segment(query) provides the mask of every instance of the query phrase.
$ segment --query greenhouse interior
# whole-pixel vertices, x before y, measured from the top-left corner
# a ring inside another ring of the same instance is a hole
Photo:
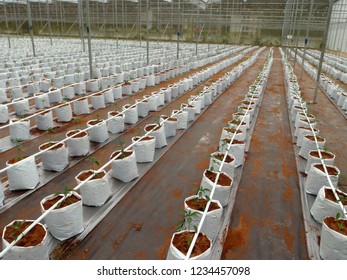
[[[347,0],[0,0],[1,53],[0,68],[0,231],[2,239],[0,259],[5,260],[347,260]]]

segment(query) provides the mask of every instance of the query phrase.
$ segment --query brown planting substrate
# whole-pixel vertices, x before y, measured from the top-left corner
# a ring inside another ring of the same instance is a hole
[[[17,242],[15,246],[26,247],[35,246],[40,244],[44,238],[46,234],[46,232],[42,225],[37,224],[24,236]],[[27,228],[33,223],[31,222],[24,222],[22,223],[17,223],[18,227],[19,228],[14,228],[13,225],[6,228],[6,230],[4,236],[5,239],[8,243],[12,243],[16,238],[18,236]]]
[[[52,142],[53,143],[49,142],[45,144],[43,144],[40,148],[41,150],[45,150],[54,145],[56,145],[56,146],[49,150],[57,150],[64,146],[64,145],[65,144],[61,143],[57,145],[56,144],[58,143]]]
[[[221,161],[223,160],[224,156],[224,154],[222,153],[217,153],[219,154],[215,154],[213,157]],[[226,163],[230,163],[235,160],[233,159],[235,158],[233,158],[228,154],[225,161]]]
[[[194,236],[195,232],[181,232],[183,233],[176,234],[174,238],[173,239],[173,245],[181,252],[185,255],[187,254],[189,247],[187,240],[192,240]],[[206,236],[201,233],[199,233],[197,240],[192,252],[191,257],[194,257],[200,255],[206,251],[211,245],[210,241]]]
[[[90,171],[83,173],[78,176],[78,178],[80,181],[84,181],[92,175],[94,174],[94,175],[90,180],[96,179],[100,179],[104,177],[106,173],[104,172],[106,171],[100,171],[102,172],[95,173],[91,171]]]
[[[319,152],[321,153],[323,159],[331,159],[335,157],[331,154],[327,153],[323,151]],[[311,151],[309,154],[314,157],[319,158],[320,158],[319,153],[318,155],[318,151]]]
[[[74,134],[78,132],[77,130],[74,130],[67,133],[68,138],[69,137],[73,135],[75,136],[71,137],[73,138],[81,138],[87,135],[87,132],[83,131],[80,132],[76,135],[74,135]]]
[[[333,217],[327,217],[324,219],[324,223],[331,229],[335,231],[344,235],[347,235],[347,220],[337,220]],[[339,227],[340,224],[340,229]]]
[[[331,201],[336,202],[337,202],[332,190],[330,189],[325,189],[325,198]],[[337,193],[338,195],[343,197],[345,199],[341,200],[341,202],[343,205],[347,205],[347,199],[346,201],[347,196],[346,196],[340,192],[337,191]]]
[[[338,175],[338,173],[336,169],[332,167],[326,166],[327,170],[329,175],[336,176]],[[318,165],[314,165],[314,167],[322,171],[323,172],[325,172],[322,164],[316,164]]]
[[[68,197],[59,204],[55,209],[58,209],[63,208],[79,201],[80,201],[80,198],[79,198],[73,194],[72,195]],[[50,208],[63,197],[59,196],[57,196],[53,198],[49,200],[47,200],[44,204],[43,202],[43,207],[46,211],[47,210]]]
[[[231,180],[230,178],[223,173],[221,173],[218,179],[218,185],[225,186],[230,186],[232,181]],[[215,182],[217,174],[217,173],[212,172],[208,170],[206,170],[205,173],[205,175],[210,181]]]
[[[186,203],[190,208],[201,212],[205,211],[206,206],[208,202],[206,199],[202,198],[192,198],[194,199],[187,200]],[[210,212],[214,210],[220,209],[220,208],[217,203],[213,202],[211,202],[209,207],[208,212]]]

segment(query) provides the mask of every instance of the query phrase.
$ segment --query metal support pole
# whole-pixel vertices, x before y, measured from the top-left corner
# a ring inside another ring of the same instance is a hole
[[[222,24],[221,19],[222,21],[221,17],[222,3],[222,1],[220,1],[219,14],[219,33],[218,31],[219,36],[218,41],[218,50],[222,41],[221,39],[222,35]]]
[[[12,0],[13,6],[13,10],[15,19],[16,33],[18,36],[18,17],[16,12],[16,8],[14,0]]]
[[[42,24],[43,26],[42,22],[42,18],[41,7],[40,2],[36,3],[38,4],[38,8],[40,21],[40,26],[42,29]]]
[[[105,40],[106,42],[107,35],[106,20],[106,12],[105,7],[106,3],[101,4],[103,5],[103,14],[104,20],[103,19],[104,32]]]
[[[294,65],[293,69],[295,70],[296,63],[297,57],[297,52],[299,39],[301,28],[300,29],[301,25],[302,16],[303,12],[304,0],[302,0],[300,15],[299,19],[300,23],[300,28],[298,23],[296,23],[297,32],[296,37],[295,54],[294,61]]]
[[[124,35],[125,29],[125,20],[124,5],[124,0],[122,0],[122,28],[123,38],[125,37],[125,33]]]
[[[11,43],[9,33],[9,29],[7,16],[6,5],[4,0],[2,1],[3,3],[4,10],[5,20],[7,33],[8,45],[10,49],[11,47]]]
[[[36,56],[34,40],[33,33],[32,19],[31,16],[30,2],[31,1],[27,0],[27,11],[28,17],[29,29],[32,45],[33,54],[34,58]]]
[[[331,19],[333,4],[334,0],[329,0],[329,7],[325,30],[323,35],[323,39],[321,53],[320,58],[317,75],[316,81],[313,98],[313,102],[315,103],[316,101],[318,89],[318,85],[319,85],[322,68],[326,46],[326,45],[328,34]]]
[[[195,55],[198,55],[198,48],[199,32],[199,6],[197,5],[196,21],[196,46]]]
[[[210,52],[210,48],[211,34],[212,17],[212,1],[211,4],[210,9],[209,20],[209,24],[208,39],[208,53]]]
[[[179,58],[179,51],[180,37],[181,33],[180,35],[180,15],[181,17],[180,12],[181,14],[180,7],[180,0],[178,0],[178,23],[177,38],[177,61]]]
[[[51,22],[49,10],[49,5],[48,0],[46,0],[46,8],[47,20],[49,32],[50,43],[52,46],[52,35]]]
[[[171,4],[170,19],[170,42],[172,42],[173,26],[173,1]]]
[[[93,78],[93,73],[92,56],[91,36],[90,23],[90,17],[89,4],[89,0],[86,0],[86,6],[87,20],[87,24],[86,29],[88,37],[88,46],[89,62],[90,78]]]
[[[81,42],[82,42],[83,52],[85,52],[85,46],[84,35],[83,12],[83,2],[82,0],[78,0],[78,5],[79,21],[79,26]]]
[[[150,30],[149,22],[150,18],[149,17],[150,8],[150,4],[149,0],[146,0],[147,14],[147,40],[146,44],[147,58],[147,66],[149,66],[149,28]]]
[[[159,19],[160,15],[159,12],[160,9],[159,2],[160,4],[159,0],[157,2],[157,45],[159,46],[160,28],[159,25]]]
[[[303,56],[302,58],[302,62],[300,76],[300,82],[302,79],[304,69],[304,65],[306,56],[306,52],[308,43],[310,27],[310,25],[312,17],[313,8],[314,0],[310,0],[310,7],[308,20],[306,28],[306,32]]]

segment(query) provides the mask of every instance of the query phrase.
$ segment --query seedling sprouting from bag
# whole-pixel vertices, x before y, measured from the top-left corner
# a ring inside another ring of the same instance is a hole
[[[200,186],[197,192],[199,198],[205,198],[208,202],[210,199],[210,198],[206,193],[211,191],[207,188],[202,188],[204,187]]]
[[[14,141],[16,145],[17,154],[15,158],[15,159],[19,160],[23,158],[23,145],[22,140],[21,140],[17,138]]]
[[[100,166],[100,162],[99,161],[96,157],[92,156],[88,157],[87,160],[91,162],[91,169],[95,170],[94,169],[94,165],[99,166]]]
[[[69,203],[69,197],[68,197],[72,190],[73,192],[73,189],[69,188],[69,186],[65,184],[64,183],[63,190],[56,193],[55,192],[55,197],[56,197],[62,194],[64,198],[57,206],[59,208],[62,202],[65,201],[68,203]]]
[[[121,153],[120,158],[122,159],[126,157],[126,156],[124,148],[125,142],[122,140],[121,139],[118,143],[119,146],[121,150]]]
[[[24,220],[22,221],[16,221],[10,226],[13,230],[9,236],[14,238],[14,240],[17,240],[18,237],[21,233],[21,229],[23,225],[26,221]]]
[[[337,221],[341,219],[341,214],[342,213],[338,212],[335,217],[335,221]],[[337,223],[337,225],[340,230],[344,229],[344,225],[341,221],[340,223]]]

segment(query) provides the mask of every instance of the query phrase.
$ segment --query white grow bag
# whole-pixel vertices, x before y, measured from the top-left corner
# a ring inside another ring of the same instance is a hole
[[[83,204],[90,206],[99,206],[103,205],[112,194],[111,187],[109,183],[109,175],[104,171],[100,171],[104,173],[104,175],[102,178],[96,179],[91,179],[82,186],[79,191],[83,199]],[[84,182],[79,179],[79,176],[85,173],[91,172],[96,173],[94,170],[87,170],[79,173],[75,178],[77,184]]]
[[[320,252],[319,252],[322,259],[329,260],[346,260],[347,258],[347,236],[337,232],[331,229],[323,222],[322,226],[320,244]]]
[[[235,158],[234,165],[235,169],[236,168],[240,166],[243,165],[244,162],[245,142],[237,143],[233,141],[233,144],[231,144],[228,153],[231,154]],[[231,140],[229,139],[221,139],[220,143],[219,144],[219,151],[223,153],[225,153],[230,143],[222,140]]]
[[[67,103],[68,104],[63,104],[58,107],[57,106],[54,110],[57,117],[57,120],[60,122],[68,122],[72,120],[73,116],[72,111],[71,104]]]
[[[319,134],[319,130],[315,129],[313,129],[313,133],[311,129],[302,127],[298,127],[297,130],[298,130],[297,137],[296,145],[300,147],[302,146],[302,144],[304,136],[309,135],[313,136],[314,134],[317,135]]]
[[[84,156],[88,154],[90,149],[90,143],[89,136],[87,132],[83,132],[80,130],[71,130],[73,131],[69,131],[66,133],[66,137],[69,137],[69,134],[71,134],[72,137],[66,140],[66,144],[68,148],[69,157],[70,156]],[[81,137],[72,136],[73,135],[77,133],[78,131],[84,135]]]
[[[136,161],[140,163],[148,162],[152,162],[154,158],[155,150],[155,146],[156,138],[152,136],[148,136],[134,144],[133,149],[135,153]],[[132,139],[132,143],[134,143],[141,137],[133,137]]]
[[[60,89],[54,88],[53,87],[49,89],[48,97],[49,101],[50,104],[59,103],[61,103],[63,101],[63,97]]]
[[[53,119],[53,115],[51,109],[50,111],[37,115],[36,116],[36,125],[38,130],[44,131],[50,128],[53,128],[54,126]]]
[[[175,118],[177,118],[177,128],[178,130],[183,129],[187,129],[188,125],[188,112],[184,111],[178,112],[177,114],[178,110],[173,110],[172,113],[175,114]]]
[[[48,98],[48,95],[44,93],[36,93],[34,94],[35,98],[35,108],[38,109],[49,108],[50,106]]]
[[[17,98],[19,99],[14,99],[13,102],[14,102],[13,105],[15,112],[16,115],[20,116],[27,115],[29,112],[29,103],[28,99],[22,98]]]
[[[326,189],[332,190],[330,189],[332,188],[328,187],[325,186],[320,189],[316,198],[310,210],[311,214],[317,222],[322,223],[323,223],[324,218],[328,216],[335,217],[337,213],[341,213],[341,209],[338,203],[326,198],[325,193]],[[347,194],[342,192],[343,191],[336,190],[337,193],[346,196]],[[344,206],[345,210],[347,207],[345,204]]]
[[[62,89],[62,93],[63,99],[67,99],[70,100],[74,98],[75,96],[75,91],[74,86],[68,86],[70,87],[66,87]]]
[[[48,213],[44,220],[50,233],[57,239],[61,241],[65,240],[76,235],[80,233],[84,230],[83,220],[83,216],[82,197],[77,193],[73,191],[68,194],[67,197],[73,195],[81,199],[75,203],[59,209],[55,209]],[[44,198],[40,203],[41,207],[41,212],[44,213],[48,210],[43,209],[43,204],[47,201],[57,196],[53,194]],[[59,196],[63,197],[63,195],[59,195]]]
[[[45,227],[40,222],[36,226],[43,227],[45,234],[42,240],[38,245],[25,247],[21,246],[14,245],[3,257],[4,260],[49,260],[49,248],[48,244],[49,242],[48,233]],[[33,223],[35,220],[14,220],[4,228],[2,238],[2,242],[3,248],[7,248],[6,247],[11,244],[4,238],[7,228],[12,226],[14,222],[24,221]]]
[[[232,155],[228,153],[227,159],[223,164],[223,166],[221,171],[225,173],[231,177],[229,178],[233,178],[234,176],[234,170],[235,160],[233,156]],[[213,168],[214,171],[218,171],[220,168],[222,161],[216,158],[215,157],[215,156],[220,155],[224,158],[225,153],[215,152],[213,153],[212,153],[210,158],[209,169]],[[228,157],[231,161],[229,163],[228,161]]]
[[[312,164],[309,170],[307,178],[305,182],[304,187],[306,192],[315,195],[317,195],[320,189],[324,186],[329,186],[329,181],[328,183],[327,175],[323,171],[316,167],[322,164],[318,163],[315,163],[313,164]],[[329,175],[330,181],[331,179],[332,184],[336,189],[340,172],[340,171],[337,167],[328,165],[325,167],[334,169],[337,173],[337,175]]]
[[[312,150],[316,150],[317,148],[315,141],[310,139],[310,136],[307,136],[307,135],[303,137],[302,145],[299,151],[299,155],[307,160],[308,158],[308,153]],[[326,141],[324,138],[317,136],[318,148],[323,149],[324,145],[325,145]]]
[[[152,131],[151,131],[149,135],[154,136],[156,140],[155,144],[155,148],[161,148],[167,145],[166,137],[165,134],[165,130],[163,126],[159,126],[159,127]],[[144,129],[146,133],[154,128],[154,126],[158,126],[157,124],[147,124]]]
[[[176,136],[177,124],[177,119],[162,115],[160,118],[160,122],[164,121],[164,119],[168,119],[162,124],[164,125],[165,135],[167,137],[172,137]]]
[[[79,100],[76,100],[74,103],[74,114],[76,115],[89,114],[90,112],[88,100],[87,98],[83,98]]]
[[[8,109],[9,108],[5,105],[0,104],[0,123],[7,123],[9,120]]]
[[[124,122],[128,124],[134,124],[138,122],[138,118],[137,105],[135,105],[127,104],[123,106],[122,109],[124,112]],[[127,109],[128,108],[130,109]],[[125,110],[127,111],[124,111]]]
[[[7,171],[8,180],[9,184],[9,190],[24,190],[33,189],[37,186],[40,181],[39,176],[37,170],[35,159],[34,157],[29,157],[22,160],[16,164],[11,166],[12,165],[7,162],[6,165],[11,167]]]
[[[63,170],[69,164],[68,157],[68,149],[66,148],[64,143],[63,142],[63,146],[56,149],[44,150],[43,147],[43,146],[48,143],[45,143],[39,146],[39,151],[45,151],[41,154],[42,166],[43,164],[43,169],[51,171],[56,171],[58,172]],[[50,142],[54,144],[59,143],[56,141],[55,141]]]
[[[104,107],[106,107],[104,95],[101,93],[97,93],[99,94],[96,94],[90,97],[91,99],[91,104],[94,109],[106,108]]]
[[[228,175],[226,173],[222,172],[221,174],[223,174],[229,178],[230,180],[230,185],[225,186],[219,185],[217,182],[213,198],[219,201],[223,207],[227,205],[229,201],[230,191],[231,193],[231,187],[233,183],[233,179]],[[207,170],[204,171],[203,176],[200,186],[201,185],[202,188],[208,188],[211,192],[214,185],[214,184],[206,175]],[[215,172],[211,172],[215,174],[217,173]]]
[[[88,134],[89,132],[89,140],[94,142],[101,143],[105,142],[109,137],[107,127],[105,119],[95,125],[91,124],[91,122],[96,121],[95,119],[87,122],[87,126],[89,127]]]
[[[18,141],[28,140],[30,136],[30,121],[28,118],[27,120],[23,120],[14,122],[16,120],[10,120],[10,124],[9,128],[10,132],[10,139],[13,140],[20,140]]]
[[[138,177],[138,172],[135,153],[133,150],[130,150],[131,154],[128,156],[124,158],[118,157],[119,158],[113,160],[111,164],[112,166],[112,177],[113,177],[123,182],[129,182]],[[110,157],[110,159],[112,159],[116,153],[121,151],[118,150],[113,153]]]
[[[137,99],[134,101],[138,103],[137,104],[138,117],[146,117],[148,115],[149,109],[149,101],[147,100],[142,99],[141,101],[141,99]]]
[[[173,234],[170,244],[170,245],[166,259],[169,260],[183,260],[185,259],[185,255],[181,252],[174,246],[173,245],[173,241],[176,235],[181,233],[185,231],[181,231]],[[211,247],[201,254],[194,257],[191,257],[190,260],[207,260],[211,259],[211,253],[212,255]],[[212,247],[212,242],[210,239],[211,245]]]
[[[216,209],[212,211],[207,212],[204,222],[202,226],[201,231],[205,233],[210,240],[214,241],[217,236],[218,233],[221,225],[221,219],[223,211],[223,207],[222,206],[218,200],[211,200],[211,202],[217,203],[220,209]],[[203,213],[203,211],[197,210],[191,208],[187,205],[187,201],[188,201],[199,198],[199,196],[195,195],[188,197],[184,200],[184,206],[186,211],[189,211],[193,213],[198,213],[198,215],[192,217],[191,227],[192,226],[196,226],[197,228],[201,220]]]
[[[113,112],[108,112],[108,119],[110,120],[107,120],[107,130],[111,133],[116,134],[114,133],[119,133],[124,131],[124,126],[125,128],[124,121],[124,114],[119,114],[118,116],[116,115],[120,112],[111,111]],[[109,118],[113,117],[112,118],[112,119]]]

